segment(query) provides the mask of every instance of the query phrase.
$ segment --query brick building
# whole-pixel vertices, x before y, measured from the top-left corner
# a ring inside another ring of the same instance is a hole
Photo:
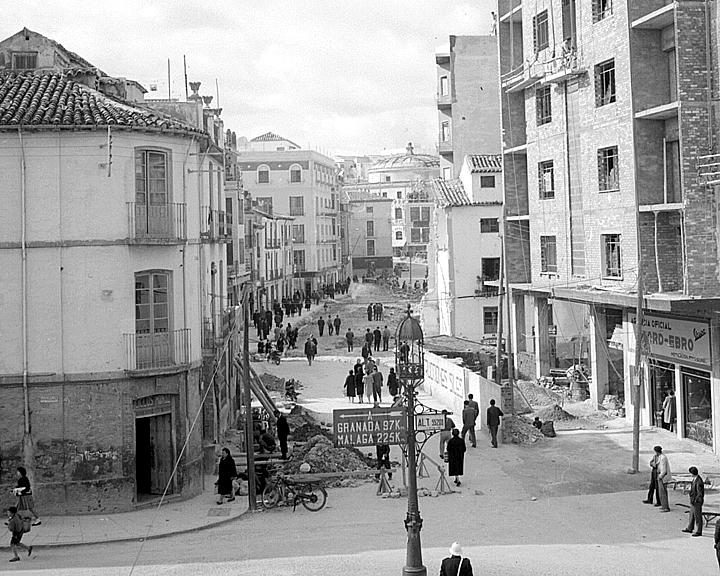
[[[718,312],[719,294],[717,229],[713,158],[702,158],[716,152],[717,128],[711,113],[717,97],[717,67],[716,6],[712,3],[639,0],[546,0],[541,2],[499,0],[498,23],[504,141],[504,174],[509,277],[513,285],[514,330],[520,367],[528,376],[546,375],[550,369],[578,363],[590,366],[590,398],[601,403],[606,393],[623,397],[630,416],[634,368],[634,322],[639,278],[644,286],[645,339],[643,354],[642,424],[660,425],[658,414],[669,389],[677,391],[677,434],[718,448],[720,389]]]
[[[392,274],[393,266],[392,227],[391,211],[394,199],[374,193],[367,189],[347,188],[343,187],[340,198],[341,206],[345,207],[348,215],[347,222],[347,234],[349,245],[349,256],[351,267],[349,274],[360,276],[367,275],[373,277],[383,272]]]

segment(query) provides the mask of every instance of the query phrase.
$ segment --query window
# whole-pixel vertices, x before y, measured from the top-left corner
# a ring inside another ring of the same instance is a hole
[[[482,176],[481,174],[480,179],[480,187],[483,188],[494,188],[495,186],[495,176],[493,175],[488,175]]]
[[[533,35],[534,49],[536,53],[541,51],[549,46],[549,36],[548,13],[546,9],[538,14],[533,19]]]
[[[157,206],[167,204],[169,195],[168,176],[168,155],[164,152],[149,150],[136,150],[135,159],[136,202],[140,204]]]
[[[441,131],[440,138],[441,142],[447,143],[450,142],[450,125],[449,121],[443,121],[441,125]]]
[[[482,276],[483,280],[488,280],[492,281],[499,280],[500,266],[500,258],[484,258],[481,260]]]
[[[396,194],[396,198],[398,199],[402,199],[402,191],[397,191]]]
[[[367,206],[366,209],[366,213],[368,214],[372,214],[374,210],[372,206]]]
[[[290,183],[302,183],[302,169],[299,165],[295,164],[290,167]]]
[[[272,197],[259,197],[255,200],[257,201],[257,208],[265,213],[272,214],[273,210],[273,201]]]
[[[387,175],[384,177],[384,181],[387,182],[391,182],[391,176]]]
[[[615,191],[619,190],[619,177],[618,150],[617,146],[614,146],[598,150],[598,167],[599,189],[601,192],[606,191]]]
[[[398,240],[403,240],[403,232],[399,230],[395,232],[395,239]]]
[[[431,217],[431,211],[430,207],[422,207],[421,210],[421,221],[425,222],[429,222],[429,221]]]
[[[375,240],[367,240],[367,248],[366,255],[369,256],[375,256]]]
[[[481,233],[499,233],[499,220],[496,218],[480,218],[480,229]]]
[[[300,196],[295,197],[291,196],[289,198],[289,216],[300,216],[304,215],[304,197]]]
[[[557,273],[556,236],[540,236],[541,262],[541,272],[546,273]]]
[[[403,216],[402,208],[395,208],[395,219],[398,220],[402,220]]]
[[[37,52],[28,52],[24,53],[14,53],[12,57],[13,70],[31,70],[37,68]]]
[[[374,225],[374,221],[370,220],[366,222],[366,236],[369,237],[374,237],[375,235]]]
[[[535,95],[536,99],[536,124],[539,126],[552,122],[551,97],[551,87],[547,85],[536,89]]]
[[[600,107],[612,103],[616,101],[615,74],[614,60],[609,60],[595,66],[595,93],[596,107]]]
[[[169,331],[169,301],[168,297],[169,281],[169,273],[159,272],[141,273],[135,275],[135,308],[136,316],[135,329],[137,334],[146,334],[165,333]]]
[[[484,334],[492,334],[497,333],[498,327],[498,307],[484,307],[483,310],[483,318]]]
[[[554,199],[554,165],[552,160],[548,161],[538,163],[539,194],[540,200],[550,199]]]
[[[410,210],[410,219],[412,222],[416,222],[420,220],[420,208],[418,207],[411,207]]]
[[[448,166],[449,167],[443,167],[443,169],[442,176],[443,174],[443,179],[448,180],[452,179],[452,168]]]
[[[270,180],[269,175],[269,170],[268,166],[264,165],[258,167],[257,172],[257,183],[269,183]]]
[[[621,244],[620,246],[621,236],[618,234],[602,235],[603,242],[602,243],[604,251],[604,259],[603,276],[607,278],[622,278],[621,253]]]
[[[612,14],[613,10],[612,0],[593,0],[593,21],[598,22],[604,19]]]
[[[411,228],[411,243],[420,243],[421,241],[421,229],[419,228]]]
[[[293,263],[295,272],[300,272],[305,271],[306,264],[305,255],[305,250],[293,250]]]
[[[440,93],[441,96],[445,96],[449,95],[449,81],[448,76],[441,76],[440,79],[439,87]]]
[[[292,224],[292,235],[294,243],[305,243],[304,224]]]

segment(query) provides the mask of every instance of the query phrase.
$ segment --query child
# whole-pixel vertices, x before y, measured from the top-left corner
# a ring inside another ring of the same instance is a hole
[[[33,546],[27,546],[21,543],[21,540],[24,533],[23,528],[23,518],[18,514],[17,507],[12,506],[8,508],[8,516],[9,520],[8,525],[8,529],[12,535],[10,543],[10,546],[14,555],[10,562],[16,562],[20,560],[17,549],[20,548],[27,550],[29,557],[32,553]]]

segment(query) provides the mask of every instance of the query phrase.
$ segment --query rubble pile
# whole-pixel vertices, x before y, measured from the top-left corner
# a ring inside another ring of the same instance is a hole
[[[547,388],[532,381],[522,380],[518,380],[516,384],[526,399],[534,406],[545,406],[556,403],[558,399],[558,394],[553,391],[552,388]]]
[[[269,373],[261,373],[259,377],[266,389],[270,392],[278,392],[285,393],[285,378],[281,378]],[[295,390],[300,390],[304,387],[301,382],[295,379]]]
[[[288,463],[287,473],[298,473],[301,465],[305,463],[310,465],[311,473],[339,472],[360,470],[370,468],[361,456],[358,451],[345,448],[336,448],[328,438],[321,433],[309,439],[302,447],[294,450],[292,461]],[[331,480],[327,485],[335,485]],[[338,478],[337,483],[342,481]]]
[[[296,442],[306,442],[315,436],[322,435],[331,440],[332,436],[329,431],[316,423],[311,418],[301,415],[292,415],[288,417],[288,422],[291,430],[290,439]]]
[[[552,420],[549,420],[542,423],[540,430],[543,435],[547,437],[556,437],[556,433],[554,428],[554,424]]]
[[[554,404],[537,412],[537,416],[544,422],[549,420],[554,421],[567,421],[574,420],[576,417],[564,410],[556,404]]]
[[[543,438],[543,434],[523,418],[515,416],[503,417],[503,437],[505,442],[510,442],[518,444],[524,444],[533,443]]]

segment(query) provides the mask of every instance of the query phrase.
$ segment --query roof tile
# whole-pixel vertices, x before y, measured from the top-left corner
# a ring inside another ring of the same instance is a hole
[[[502,160],[500,155],[468,155],[465,160],[469,167],[471,173],[490,172],[502,172]]]

